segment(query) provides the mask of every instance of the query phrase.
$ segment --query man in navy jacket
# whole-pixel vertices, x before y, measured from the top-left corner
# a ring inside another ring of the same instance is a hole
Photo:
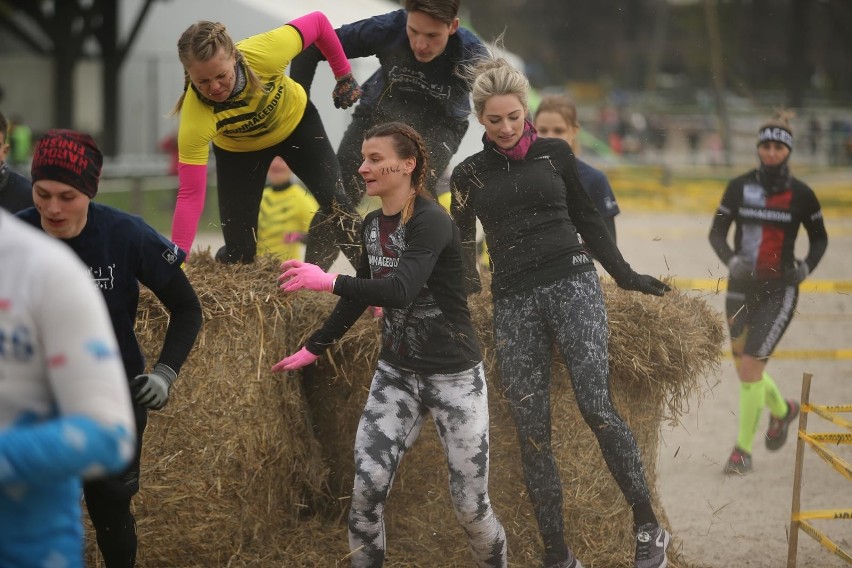
[[[362,86],[362,96],[338,149],[337,155],[341,165],[345,188],[353,203],[359,203],[364,191],[363,182],[357,172],[361,162],[361,145],[365,132],[374,125],[394,121],[405,122],[419,132],[425,139],[432,167],[427,178],[427,188],[434,196],[436,183],[457,150],[467,130],[470,111],[469,86],[457,73],[459,65],[471,63],[486,54],[483,44],[471,31],[459,26],[458,12],[460,0],[406,0],[404,9],[347,24],[336,30],[348,59],[377,55],[381,66]],[[296,57],[291,64],[291,77],[309,91],[317,65],[323,58],[318,49],[311,47]]]

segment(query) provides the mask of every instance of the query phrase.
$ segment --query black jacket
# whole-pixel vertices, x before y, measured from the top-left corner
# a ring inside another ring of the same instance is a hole
[[[531,145],[524,159],[514,160],[501,153],[492,142],[486,140],[484,149],[465,160],[454,169],[451,180],[453,191],[453,215],[459,227],[465,252],[468,291],[478,290],[480,286],[475,261],[475,221],[478,217],[483,227],[493,270],[492,295],[496,298],[516,291],[527,290],[564,278],[568,274],[595,270],[592,258],[584,250],[578,238],[578,233],[599,262],[619,284],[627,283],[635,274],[617,248],[594,204],[581,185],[574,155],[567,143],[559,139],[539,138]]]

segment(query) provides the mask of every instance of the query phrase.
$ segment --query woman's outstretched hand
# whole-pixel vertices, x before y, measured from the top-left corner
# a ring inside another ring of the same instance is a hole
[[[617,283],[620,287],[626,290],[638,291],[646,294],[658,296],[663,296],[665,292],[672,291],[669,286],[656,278],[649,275],[642,275],[634,272],[630,279],[626,282]]]
[[[333,292],[334,284],[338,274],[334,273],[329,274],[322,270],[319,266],[312,264],[303,262],[297,259],[293,259],[283,262],[280,268],[282,274],[278,277],[279,287],[283,292],[294,292],[301,289],[305,289],[324,292]]]
[[[281,360],[272,367],[272,372],[279,372],[296,370],[311,364],[315,362],[318,358],[318,356],[313,354],[304,347],[302,347],[299,351]]]

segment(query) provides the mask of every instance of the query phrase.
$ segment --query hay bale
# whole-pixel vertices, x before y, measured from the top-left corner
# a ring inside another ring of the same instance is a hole
[[[263,259],[250,266],[223,266],[197,254],[187,271],[204,305],[205,323],[198,342],[178,381],[173,401],[164,411],[152,414],[147,433],[140,496],[135,500],[140,536],[140,566],[347,566],[346,515],[353,474],[354,436],[379,351],[379,323],[366,316],[300,380],[298,376],[274,376],[267,371],[275,361],[297,349],[330,312],[337,298],[308,292],[284,297],[275,289],[276,263]],[[622,291],[605,281],[604,290],[610,318],[610,361],[613,399],[638,440],[659,519],[668,521],[654,489],[660,421],[676,419],[700,379],[719,364],[724,336],[721,319],[701,300],[676,291],[660,299]],[[564,487],[568,542],[588,566],[623,566],[633,563],[632,515],[600,456],[595,438],[578,413],[566,369],[557,356],[552,391],[554,448]],[[443,567],[472,565],[465,538],[456,523],[448,493],[446,463],[434,428],[427,427],[402,464],[387,506],[388,566]],[[484,293],[471,298],[471,307],[484,349],[490,391],[492,468],[489,489],[495,509],[507,529],[512,566],[540,566],[541,546],[521,473],[516,435],[494,363],[490,295]],[[166,316],[149,294],[143,294],[138,329],[147,355],[159,349]],[[672,566],[686,566],[673,551]]]

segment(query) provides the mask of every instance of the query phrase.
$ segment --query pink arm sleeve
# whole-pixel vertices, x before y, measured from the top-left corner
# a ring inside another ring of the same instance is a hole
[[[337,35],[326,16],[322,12],[316,11],[288,22],[299,31],[303,39],[303,49],[307,48],[315,42],[323,55],[327,59],[335,77],[339,78],[351,72],[351,66],[347,58]]]
[[[194,165],[179,163],[178,167],[179,187],[173,219],[171,240],[189,255],[190,250],[197,232],[198,223],[203,210],[206,196],[207,170],[207,165]]]

